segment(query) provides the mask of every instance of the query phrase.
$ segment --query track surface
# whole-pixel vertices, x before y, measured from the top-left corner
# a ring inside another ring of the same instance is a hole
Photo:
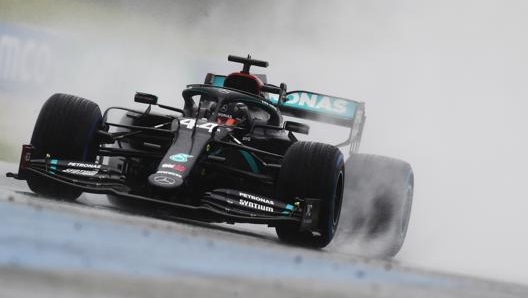
[[[287,297],[528,297],[528,289],[524,287],[406,268],[392,261],[361,258],[336,249],[310,250],[284,245],[278,242],[272,230],[245,225],[225,225],[205,224],[182,219],[163,220],[125,213],[116,209],[102,196],[83,195],[79,203],[75,204],[40,198],[30,193],[24,182],[5,178],[5,172],[17,170],[14,164],[0,164],[0,293],[2,297],[174,297],[234,297],[268,297],[273,294]]]

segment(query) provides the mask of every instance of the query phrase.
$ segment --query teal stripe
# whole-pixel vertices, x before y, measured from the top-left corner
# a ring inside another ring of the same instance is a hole
[[[248,152],[243,150],[239,150],[239,151],[243,156],[251,169],[253,173],[257,173],[258,174],[260,172],[257,164],[253,156]]]
[[[293,211],[294,207],[293,205],[288,204],[287,203],[285,208],[288,210],[283,211],[282,214],[289,214]]]
[[[219,76],[215,75],[213,76],[212,85],[214,86],[223,87],[224,85],[225,77],[223,76]]]
[[[58,164],[58,160],[57,159],[54,159],[50,160],[50,164],[53,166],[50,166],[50,170],[55,170],[57,169],[56,165]]]

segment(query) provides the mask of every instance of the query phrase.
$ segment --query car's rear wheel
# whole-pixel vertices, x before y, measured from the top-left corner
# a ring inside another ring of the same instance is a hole
[[[294,144],[286,151],[277,184],[276,199],[293,202],[294,197],[320,199],[319,220],[318,226],[308,231],[301,231],[299,225],[291,225],[277,226],[276,231],[280,240],[298,245],[314,247],[324,247],[332,241],[338,226],[343,195],[344,179],[344,162],[342,153],[336,147],[326,144],[310,142],[299,142]]]
[[[32,134],[31,143],[33,148],[31,159],[42,159],[48,156],[55,159],[94,162],[96,157],[99,144],[96,138],[97,129],[101,127],[102,116],[98,105],[86,99],[66,94],[54,94],[46,101],[41,109]],[[33,192],[44,196],[73,201],[79,197],[82,192],[79,190],[32,173],[28,173],[27,184]]]
[[[361,242],[359,245],[366,254],[374,256],[393,256],[401,249],[406,235],[410,217],[414,184],[414,175],[411,166],[406,162],[388,157],[366,154],[352,154],[345,164],[347,174],[345,186],[345,197],[343,203],[343,210],[348,214],[343,219],[340,229],[340,238],[349,238],[342,241],[348,241],[360,238]]]

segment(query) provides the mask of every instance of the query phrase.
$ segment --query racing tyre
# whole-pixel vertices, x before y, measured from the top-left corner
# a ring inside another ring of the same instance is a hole
[[[337,229],[340,216],[343,193],[345,171],[343,156],[339,149],[330,145],[311,142],[297,142],[290,146],[285,155],[279,175],[276,192],[276,198],[291,200],[296,197],[320,199],[319,220],[318,226],[309,231],[300,231],[299,226],[286,225],[276,227],[277,235],[281,241],[299,245],[319,248],[324,247],[330,243]]]
[[[44,104],[40,112],[33,131],[31,142],[33,146],[32,159],[44,159],[47,153],[53,158],[59,159],[91,162],[95,161],[99,144],[96,139],[96,130],[101,127],[102,116],[98,105],[86,99],[66,94],[53,94]],[[79,197],[82,191],[73,188],[33,174],[29,173],[26,180],[29,187],[32,191],[43,196],[52,197],[64,200],[73,201]]]
[[[340,237],[355,238],[360,238],[362,250],[368,255],[386,257],[396,255],[402,246],[406,235],[410,217],[414,184],[414,175],[411,166],[406,162],[388,157],[365,154],[352,154],[345,164],[345,168],[347,173],[344,193],[343,210],[348,215],[343,217],[339,233]]]

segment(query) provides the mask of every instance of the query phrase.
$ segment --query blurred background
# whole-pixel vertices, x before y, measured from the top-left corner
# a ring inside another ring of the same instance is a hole
[[[528,33],[528,2],[520,0],[401,0],[291,1],[137,0],[0,0],[0,160],[17,162],[20,145],[29,141],[35,120],[42,104],[51,94],[58,92],[75,94],[95,101],[103,108],[116,105],[132,106],[135,90],[157,94],[163,104],[182,105],[181,92],[186,84],[202,82],[207,71],[222,74],[238,70],[238,65],[227,62],[227,54],[248,55],[271,62],[265,71],[271,83],[287,82],[289,89],[305,89],[366,102],[367,122],[360,151],[390,156],[411,162],[415,172],[415,198],[406,242],[396,260],[406,265],[528,284],[527,256],[528,194],[525,179],[528,166],[527,111]]]

